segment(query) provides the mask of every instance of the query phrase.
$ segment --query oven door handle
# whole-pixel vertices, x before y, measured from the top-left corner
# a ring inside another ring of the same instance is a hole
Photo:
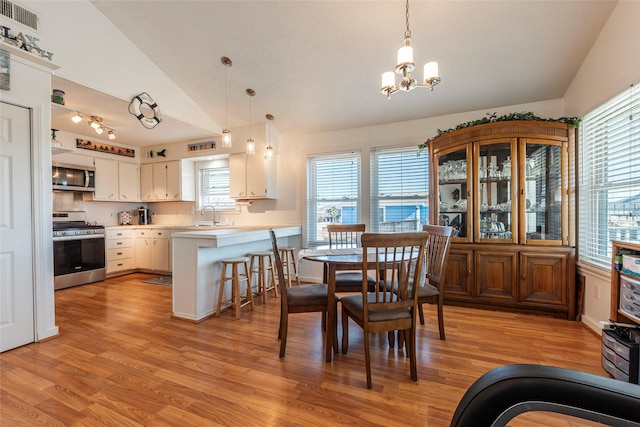
[[[84,187],[87,188],[89,187],[90,179],[89,175],[89,171],[87,170],[84,171],[85,175],[85,180]]]
[[[69,236],[55,237],[53,238],[53,242],[66,241],[81,240],[98,239],[104,239],[104,234],[95,234],[93,235],[79,235]]]

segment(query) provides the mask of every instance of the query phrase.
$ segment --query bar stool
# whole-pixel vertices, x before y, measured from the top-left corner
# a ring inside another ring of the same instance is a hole
[[[295,254],[295,248],[291,247],[279,247],[280,255],[282,261],[285,278],[287,285],[287,287],[291,287],[292,283],[292,276],[296,283],[299,287],[300,281],[298,274],[298,269],[297,262]]]
[[[264,252],[257,252],[249,254],[250,260],[250,275],[252,280],[254,274],[257,274],[257,282],[258,286],[256,295],[262,295],[263,304],[266,303],[266,292],[273,290],[274,292],[274,297],[278,297],[278,292],[275,277],[274,270],[273,253],[269,251]],[[270,277],[270,281],[266,280]]]
[[[216,316],[220,316],[225,283],[231,280],[232,288],[231,299],[226,301],[236,310],[236,319],[241,319],[241,308],[250,304],[253,311],[253,296],[251,286],[249,279],[248,257],[239,257],[237,258],[220,260],[222,264],[216,312]],[[246,282],[246,293],[245,300],[241,302],[240,289],[240,285]],[[240,265],[244,267],[244,273],[238,270]],[[228,267],[231,267],[231,275],[227,276]]]

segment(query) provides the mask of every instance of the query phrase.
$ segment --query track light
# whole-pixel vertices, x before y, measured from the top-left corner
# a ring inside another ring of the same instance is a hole
[[[108,137],[112,140],[116,138],[115,133],[113,129],[106,126],[102,123],[102,118],[97,116],[90,116],[90,121],[89,119],[88,124],[100,136],[105,130],[108,131]],[[76,112],[76,116],[72,117],[72,119],[75,123],[79,123],[82,119],[82,115],[78,112]],[[77,117],[81,118],[77,121]]]
[[[82,116],[79,112],[76,112],[74,116],[70,119],[76,124],[82,121],[83,117]]]

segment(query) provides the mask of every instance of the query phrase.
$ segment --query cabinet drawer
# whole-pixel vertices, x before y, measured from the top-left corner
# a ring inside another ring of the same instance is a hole
[[[134,230],[132,229],[106,229],[105,235],[107,240],[114,239],[129,239],[134,237]]]
[[[608,347],[603,343],[602,346],[602,355],[609,361],[618,369],[627,375],[629,375],[629,361],[624,359],[621,355],[617,354],[614,350]]]
[[[167,238],[169,235],[168,231],[164,229],[136,229],[136,238]]]
[[[120,260],[134,257],[133,256],[133,248],[129,247],[122,247],[124,248],[110,249],[107,250],[107,262],[115,260]]]
[[[129,238],[127,239],[107,239],[106,242],[106,250],[124,248],[129,248],[133,247],[133,239]]]
[[[620,356],[628,361],[630,360],[631,354],[631,348],[618,341],[614,336],[610,335],[612,333],[608,331],[603,331],[602,338],[603,345],[607,347]]]
[[[623,372],[616,368],[617,367],[602,354],[601,360],[602,366],[604,370],[616,379],[624,381],[629,383],[629,376]]]
[[[107,262],[106,267],[106,273],[108,274],[127,270],[131,270],[135,268],[133,258],[129,258],[125,259],[120,259]]]

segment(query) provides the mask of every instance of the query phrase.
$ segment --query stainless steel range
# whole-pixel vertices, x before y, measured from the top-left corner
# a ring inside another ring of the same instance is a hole
[[[104,226],[86,224],[86,212],[75,211],[71,212],[53,212],[54,286],[55,290],[98,281],[105,279],[105,237]]]

